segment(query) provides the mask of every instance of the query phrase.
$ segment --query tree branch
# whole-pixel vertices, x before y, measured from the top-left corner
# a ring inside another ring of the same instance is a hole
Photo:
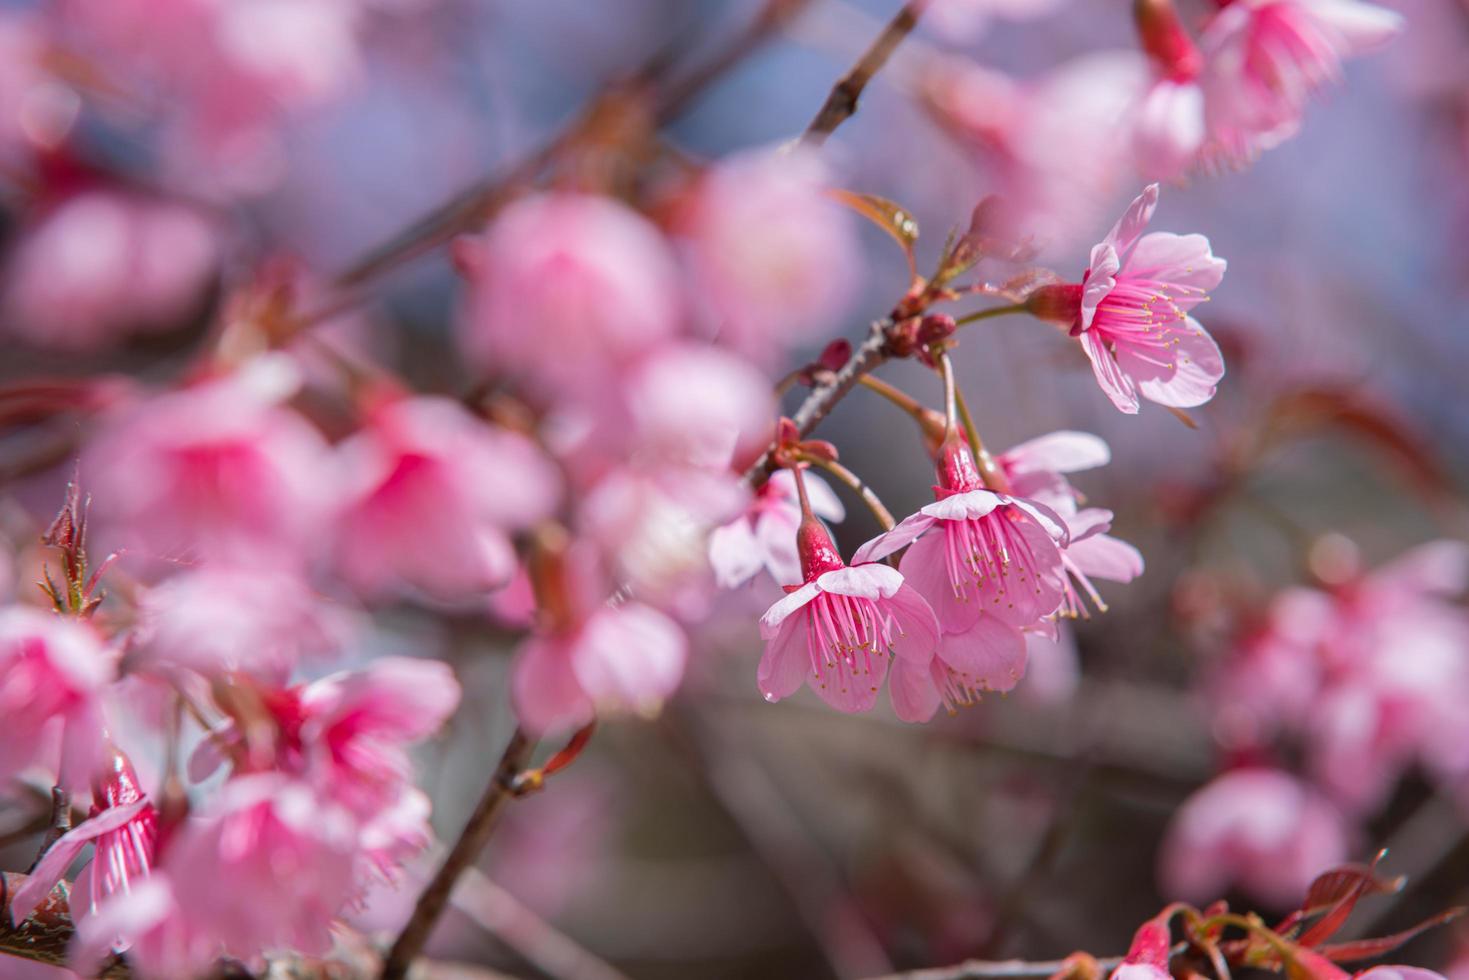
[[[826,100],[801,137],[801,144],[819,146],[847,119],[855,114],[861,96],[869,82],[884,66],[892,54],[913,29],[929,0],[909,0],[888,23],[849,71],[833,86]]]
[[[535,743],[518,727],[512,735],[482,796],[461,834],[433,879],[422,894],[411,916],[386,956],[379,980],[403,980],[407,975],[409,966],[422,950],[445,907],[461,874],[476,861],[490,837],[501,809],[513,796],[512,782],[528,762]]]

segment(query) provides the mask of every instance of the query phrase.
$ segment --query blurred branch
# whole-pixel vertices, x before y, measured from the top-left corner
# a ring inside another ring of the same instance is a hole
[[[816,146],[823,144],[828,136],[856,112],[860,98],[869,82],[883,67],[896,49],[914,28],[929,0],[909,0],[889,22],[853,66],[832,88],[826,100],[801,137],[801,143]]]
[[[873,977],[868,980],[1006,980],[1010,978],[1044,978],[1053,976],[1066,970],[1073,964],[1069,959],[1042,961],[1008,960],[998,961],[970,960],[950,966],[912,970]],[[1111,971],[1121,964],[1123,956],[1116,956],[1094,961],[1101,971]]]
[[[453,895],[453,905],[474,922],[549,976],[563,980],[627,980],[625,975],[549,924],[513,895],[476,868],[469,867]]]
[[[843,977],[865,975],[873,970],[890,969],[891,964],[883,947],[845,889],[837,871],[819,858],[791,805],[748,745],[728,751],[710,727],[684,714],[676,719],[670,712],[666,729],[678,747],[684,750],[695,773],[753,847],[770,873],[785,891],[835,973]]]
[[[518,727],[512,735],[480,800],[443,864],[421,896],[411,916],[386,956],[379,977],[383,980],[403,980],[408,974],[409,966],[422,950],[444,909],[459,878],[477,859],[488,842],[503,806],[514,796],[514,780],[526,766],[535,743]]]

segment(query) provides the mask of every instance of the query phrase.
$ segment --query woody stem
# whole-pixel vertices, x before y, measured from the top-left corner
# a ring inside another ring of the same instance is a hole
[[[808,462],[819,467],[850,488],[859,496],[884,530],[892,530],[896,523],[890,511],[885,507],[871,487],[852,471],[836,461],[811,456],[805,458]]]

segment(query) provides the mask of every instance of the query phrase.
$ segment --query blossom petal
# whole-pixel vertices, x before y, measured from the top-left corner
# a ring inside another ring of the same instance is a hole
[[[710,534],[708,546],[708,556],[718,585],[723,588],[734,588],[742,585],[759,572],[763,564],[761,550],[752,523],[748,517],[742,516],[727,524],[714,529]]]
[[[1135,384],[1123,371],[1102,338],[1094,331],[1087,331],[1080,334],[1078,338],[1084,351],[1090,360],[1098,384],[1117,409],[1127,414],[1137,414],[1140,405]]]
[[[888,601],[900,634],[893,640],[892,651],[899,658],[923,662],[931,660],[938,645],[940,633],[939,623],[934,612],[924,597],[911,586],[904,583]]]
[[[766,701],[775,702],[793,694],[811,672],[811,659],[807,644],[806,614],[788,618],[768,641],[758,667],[757,684]]]
[[[759,622],[762,638],[770,639],[784,620],[797,610],[807,605],[819,595],[821,588],[817,582],[810,582],[789,593],[770,606]]]
[[[646,714],[656,711],[674,691],[682,678],[687,659],[687,636],[674,621],[651,607],[631,601],[621,607],[602,609],[589,620],[571,651],[571,665],[582,690],[597,704]]]
[[[84,847],[102,834],[118,830],[151,804],[145,797],[131,803],[106,809],[97,815],[86,820],[60,837],[52,844],[25,883],[15,893],[9,905],[12,922],[19,923],[31,914],[46,898]]]
[[[593,719],[593,704],[581,687],[571,666],[569,654],[564,641],[535,637],[522,645],[512,669],[511,694],[516,713],[527,729],[542,734],[572,729],[588,723]]]
[[[864,562],[826,572],[817,578],[816,583],[823,592],[877,600],[891,597],[903,587],[903,576],[898,570],[878,562]]]
[[[1379,5],[1349,0],[1310,0],[1309,10],[1333,31],[1348,49],[1344,54],[1354,55],[1364,53],[1389,41],[1403,29],[1404,19],[1398,12]]]
[[[944,635],[938,653],[941,660],[958,673],[972,686],[994,691],[1010,691],[1024,675],[1027,656],[1027,648],[1022,631],[992,616],[982,616],[968,631]]]
[[[899,659],[892,664],[888,680],[890,699],[895,713],[899,719],[911,723],[921,723],[930,720],[936,712],[941,702],[940,693],[932,675],[933,664]]]
[[[1007,467],[1018,473],[1043,472],[1072,473],[1103,466],[1111,462],[1110,450],[1106,442],[1096,435],[1077,431],[1062,430],[1043,435],[1013,446],[1001,455]]]
[[[1169,331],[1176,343],[1172,348],[1173,361],[1160,370],[1151,360],[1143,360],[1129,347],[1119,346],[1117,363],[1136,378],[1138,391],[1146,398],[1158,404],[1181,408],[1194,407],[1205,403],[1214,397],[1218,383],[1225,371],[1222,356],[1217,345],[1198,322],[1189,316],[1182,324],[1171,327]]]
[[[922,508],[920,513],[941,520],[956,520],[974,519],[984,517],[1005,502],[1006,498],[989,490],[979,489],[946,496]]]
[[[859,547],[853,557],[854,564],[878,561],[910,545],[935,523],[935,518],[927,513],[925,509],[907,517],[892,529],[881,534]]]
[[[1106,534],[1096,534],[1081,541],[1074,541],[1067,551],[1068,556],[1079,570],[1087,575],[1118,582],[1130,582],[1144,571],[1144,560],[1139,550],[1131,544]]]
[[[1227,261],[1212,254],[1208,238],[1199,234],[1180,235],[1164,232],[1153,232],[1140,239],[1127,264],[1126,275],[1188,288],[1184,295],[1169,292],[1175,302],[1186,309],[1201,301],[1206,294],[1219,286],[1227,269]]]
[[[1159,198],[1159,184],[1153,183],[1145,187],[1142,193],[1134,200],[1105,238],[1103,243],[1109,245],[1121,256],[1126,257],[1129,251],[1138,240],[1155,212]]]
[[[959,594],[948,576],[945,559],[945,537],[941,534],[933,534],[919,540],[904,555],[900,565],[906,583],[925,599],[936,616],[943,632],[960,631],[969,628],[982,612],[981,603],[973,596]]]

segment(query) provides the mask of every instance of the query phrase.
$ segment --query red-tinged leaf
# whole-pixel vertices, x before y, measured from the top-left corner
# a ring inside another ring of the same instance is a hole
[[[1294,947],[1285,959],[1285,969],[1288,980],[1350,980],[1350,974],[1338,967],[1327,958],[1312,950],[1304,947]]]
[[[1322,946],[1317,949],[1320,954],[1336,962],[1350,962],[1374,958],[1393,951],[1427,930],[1446,924],[1464,915],[1469,909],[1456,907],[1434,916],[1406,930],[1387,936]]]
[[[835,200],[871,221],[895,240],[903,250],[912,271],[916,267],[913,249],[919,235],[917,222],[908,210],[893,202],[880,196],[837,189],[832,189],[827,192]]]
[[[1405,880],[1401,877],[1390,879],[1379,877],[1375,868],[1387,852],[1380,851],[1368,866],[1357,865],[1346,866],[1324,873],[1315,880],[1308,891],[1306,900],[1299,912],[1292,915],[1282,926],[1294,925],[1306,918],[1321,916],[1299,936],[1298,942],[1307,946],[1318,946],[1339,930],[1360,900],[1368,895],[1379,894],[1391,894],[1401,889]]]

